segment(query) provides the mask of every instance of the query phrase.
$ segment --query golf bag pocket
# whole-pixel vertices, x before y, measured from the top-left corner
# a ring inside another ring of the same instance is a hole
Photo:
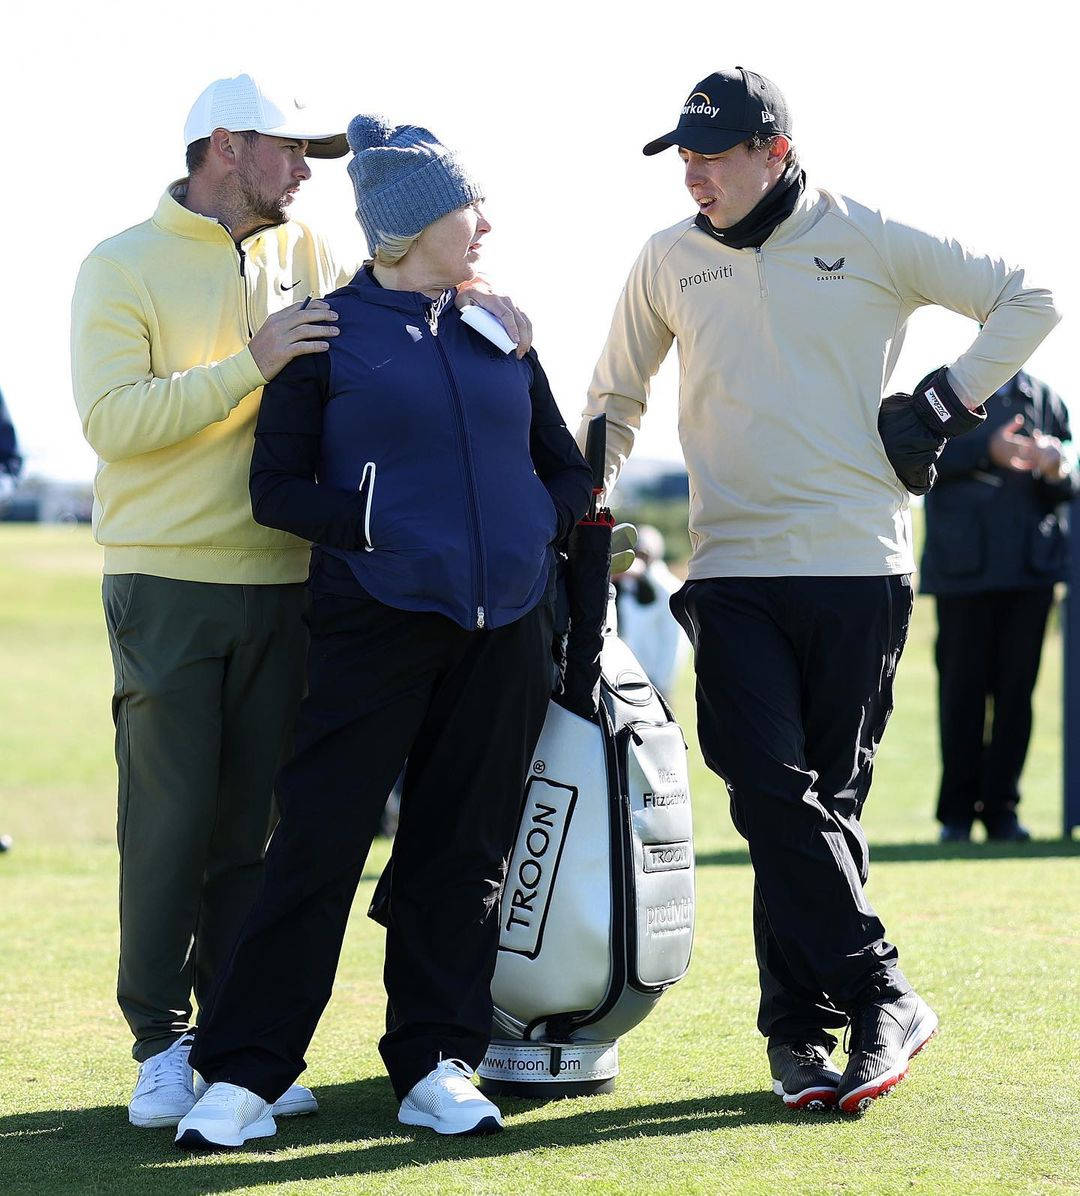
[[[632,858],[634,921],[629,943],[628,972],[632,984],[647,991],[662,988],[680,979],[689,967],[694,925],[694,858],[685,746],[678,724],[656,725],[629,724],[623,733],[629,821],[629,844]]]
[[[517,839],[510,860],[502,900],[499,957],[493,987],[494,1003],[523,1025],[552,1012],[591,1009],[602,1001],[610,985],[611,965],[609,943],[612,917],[610,835],[604,738],[600,727],[552,703],[530,770]]]

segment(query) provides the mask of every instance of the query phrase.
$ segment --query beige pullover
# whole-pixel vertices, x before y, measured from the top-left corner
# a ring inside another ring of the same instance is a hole
[[[948,367],[951,383],[968,406],[977,406],[1015,374],[1058,320],[1050,291],[1029,286],[1022,270],[971,252],[959,244],[890,220],[848,198],[808,189],[793,212],[759,249],[731,250],[687,219],[653,236],[641,251],[618,303],[607,341],[594,373],[579,439],[583,443],[586,419],[603,411],[608,417],[607,488],[613,488],[646,408],[650,383],[675,339],[680,363],[679,430],[690,481],[691,578],[798,575],[865,576],[912,572],[915,567],[906,492],[888,462],[877,431],[878,409],[900,350],[907,319],[918,307],[934,303],[984,324],[970,348]]]

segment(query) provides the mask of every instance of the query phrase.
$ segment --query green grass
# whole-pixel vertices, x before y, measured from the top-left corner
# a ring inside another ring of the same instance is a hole
[[[187,1158],[174,1151],[169,1131],[136,1131],[125,1122],[133,1076],[127,1031],[115,1006],[116,878],[109,658],[100,609],[98,555],[85,530],[0,527],[0,626],[4,684],[0,693],[0,828],[16,838],[13,852],[0,857],[3,950],[0,974],[0,1192],[85,1192],[526,1193],[1079,1192],[1077,1044],[1080,1039],[1078,846],[1056,838],[1060,825],[1060,639],[1049,638],[1038,693],[1037,730],[1025,779],[1024,817],[1040,840],[1029,846],[936,848],[931,814],[937,775],[931,655],[932,603],[920,601],[898,683],[897,710],[882,748],[866,821],[874,852],[870,894],[901,949],[904,968],[941,1015],[942,1031],[894,1095],[859,1121],[789,1116],[767,1090],[766,1060],[754,1027],[756,979],[749,925],[751,877],[744,850],[729,825],[722,790],[692,749],[699,898],[698,928],[692,972],[621,1045],[622,1072],[613,1095],[536,1106],[506,1101],[511,1127],[500,1137],[458,1141],[411,1134],[399,1125],[375,1047],[383,1015],[379,929],[362,917],[385,847],[368,864],[332,1002],[309,1053],[308,1079],[323,1101],[320,1116],[283,1124],[276,1138],[249,1153]],[[684,677],[677,704],[690,728],[690,680]]]

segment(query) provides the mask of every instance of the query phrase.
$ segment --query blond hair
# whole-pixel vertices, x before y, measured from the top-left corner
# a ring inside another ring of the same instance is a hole
[[[381,230],[376,230],[377,243],[374,256],[377,263],[388,267],[396,265],[400,262],[416,242],[421,234],[399,235],[388,233]]]

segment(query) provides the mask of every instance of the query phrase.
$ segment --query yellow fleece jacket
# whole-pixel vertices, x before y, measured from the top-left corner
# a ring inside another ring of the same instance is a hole
[[[306,579],[310,549],[304,540],[258,525],[252,518],[248,486],[254,427],[264,381],[247,345],[269,314],[311,294],[318,298],[348,281],[355,269],[337,264],[324,241],[296,220],[260,231],[237,245],[223,224],[182,207],[185,180],[169,187],[152,218],[107,240],[95,248],[80,268],[73,299],[71,356],[74,392],[85,436],[98,455],[93,520],[95,539],[105,547],[105,573],[140,572],[174,579],[241,584],[292,583]]]

